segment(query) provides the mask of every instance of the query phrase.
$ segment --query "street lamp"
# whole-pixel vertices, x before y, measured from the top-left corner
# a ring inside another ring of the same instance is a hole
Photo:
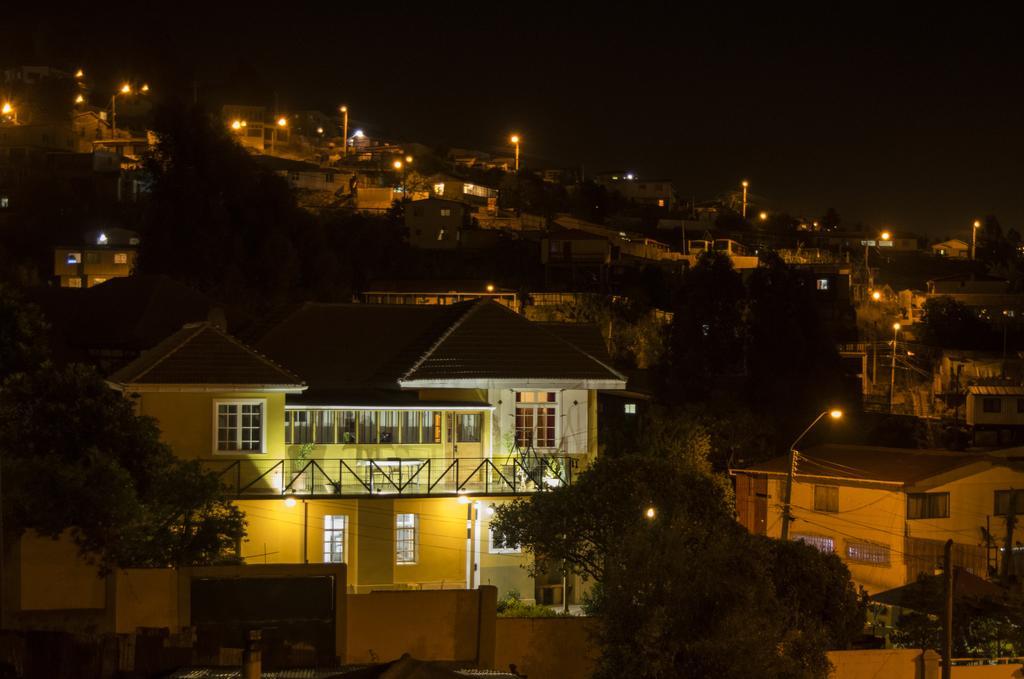
[[[742,192],[742,210],[741,214],[744,219],[746,218],[747,210],[747,200],[749,183],[746,179],[741,182]]]
[[[74,102],[76,105],[80,105],[84,103],[85,102],[85,98],[82,94],[78,94],[75,98]]]
[[[116,99],[118,95],[129,95],[133,93],[132,87],[129,83],[125,83],[111,96],[111,134],[112,138],[116,137]],[[150,90],[148,84],[144,84],[139,88],[139,92],[146,95]]]
[[[880,300],[882,295],[880,291],[874,290],[871,294],[871,296],[874,301],[878,301]]]
[[[77,79],[81,79],[84,77],[84,73],[83,69],[80,68],[75,72],[74,77]]]
[[[894,404],[894,394],[895,372],[896,353],[898,332],[900,331],[901,325],[898,321],[893,324],[894,337],[892,347],[891,370],[890,393],[890,414],[893,414]]]
[[[343,151],[343,156],[347,156],[348,140],[348,136],[347,132],[348,128],[348,109],[346,105],[342,105],[339,109],[343,117],[343,138],[344,142]]]
[[[273,153],[276,149],[276,144],[278,133],[278,129],[282,129],[286,128],[288,124],[288,120],[285,116],[281,116],[277,118],[276,123],[272,130],[272,142],[271,149]]]
[[[5,118],[9,118],[12,122],[17,123],[17,114],[16,110],[10,102],[4,102],[0,108],[0,112]]]
[[[759,218],[761,221],[765,221],[769,218],[767,212],[763,211],[759,213]]]
[[[518,172],[519,170],[520,144],[520,137],[517,133],[510,136],[510,142],[514,145],[515,149],[515,171]]]
[[[656,509],[652,506],[646,509],[644,513],[645,518],[649,520],[653,520],[656,516]]]
[[[792,487],[798,455],[797,446],[801,441],[813,428],[817,423],[827,415],[836,420],[843,418],[843,410],[833,408],[820,413],[791,444],[789,451],[789,462],[784,494],[784,500],[781,533],[781,541],[788,541],[789,527],[792,520],[791,509],[791,501]]]
[[[880,235],[881,240],[886,241],[887,241],[891,240],[892,236],[890,232],[888,231],[883,231]]]
[[[972,233],[971,256],[972,261],[975,261],[976,257],[976,243],[977,231],[982,225],[980,220],[974,220],[973,224]]]

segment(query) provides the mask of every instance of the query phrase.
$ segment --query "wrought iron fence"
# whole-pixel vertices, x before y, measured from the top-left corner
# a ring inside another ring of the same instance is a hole
[[[270,497],[290,495],[317,497],[362,497],[375,495],[434,496],[465,494],[527,494],[571,484],[574,460],[571,456],[533,456],[528,458],[516,457],[505,460],[486,458],[360,459],[253,459],[205,462],[206,467],[218,474],[228,494],[238,497]]]

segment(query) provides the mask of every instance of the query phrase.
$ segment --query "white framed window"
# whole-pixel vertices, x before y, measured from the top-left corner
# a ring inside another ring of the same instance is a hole
[[[407,564],[413,564],[417,563],[418,541],[418,515],[411,513],[398,513],[396,517],[395,547],[396,551],[396,564],[400,565]]]
[[[489,527],[488,530],[488,550],[490,554],[518,554],[522,552],[521,545],[511,544],[500,531],[496,531]]]
[[[515,394],[516,407],[515,416],[515,442],[522,449],[534,448],[551,449],[556,448],[558,415],[557,392],[532,392],[522,391]]]
[[[800,541],[813,547],[824,553],[835,553],[835,543],[833,538],[827,536],[803,534],[793,534],[793,541]]]
[[[266,426],[265,419],[266,399],[241,399],[239,400],[214,400],[213,411],[214,452],[223,454],[238,453],[266,453]]]
[[[324,520],[323,541],[324,563],[347,563],[346,550],[347,515],[325,515]]]

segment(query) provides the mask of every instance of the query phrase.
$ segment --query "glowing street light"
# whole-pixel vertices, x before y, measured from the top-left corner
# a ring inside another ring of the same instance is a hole
[[[976,243],[977,231],[981,226],[982,224],[980,220],[974,220],[973,224],[972,233],[971,256],[972,261],[974,261],[976,257]]]
[[[343,117],[343,138],[344,142],[343,149],[343,156],[347,156],[348,140],[348,109],[347,105],[342,105],[339,109]]]
[[[317,129],[317,133],[321,135],[324,133],[324,128],[322,127],[318,127]]]
[[[82,94],[78,94],[75,98],[74,103],[77,105],[84,104],[85,100],[84,96]]]
[[[880,235],[881,240],[886,241],[887,241],[891,240],[892,236],[890,232],[888,231],[883,231]]]
[[[649,520],[653,520],[656,516],[656,509],[652,506],[646,509],[644,513],[645,518]]]
[[[840,420],[843,416],[843,410],[836,408],[831,408],[820,413],[791,444],[789,451],[789,462],[787,476],[784,490],[781,535],[781,541],[788,541],[789,527],[792,520],[791,509],[792,486],[799,454],[797,447],[802,440],[814,427],[822,419],[828,414],[834,420]]]
[[[231,130],[239,131],[247,127],[247,121],[238,119],[234,119],[231,124]]]
[[[111,136],[116,138],[116,99],[118,95],[129,95],[133,93],[132,87],[130,83],[125,82],[111,97]],[[148,84],[143,84],[139,89],[140,94],[147,94],[150,90]]]
[[[759,213],[759,218],[761,221],[765,221],[769,218],[767,212],[763,211]]]
[[[742,192],[742,209],[741,216],[745,219],[747,214],[748,194],[749,183],[746,179],[741,182]]]
[[[510,142],[514,145],[515,149],[515,171],[518,172],[519,170],[520,144],[520,137],[517,133],[510,136]]]
[[[287,119],[283,116],[282,116],[278,118],[276,122],[279,127],[286,127],[288,123]]]
[[[119,91],[122,94],[130,94],[131,92],[131,88],[130,84],[126,83],[124,84],[123,84]]]
[[[871,293],[871,296],[874,301],[878,301],[880,300],[882,296],[881,292],[876,290]]]
[[[401,170],[403,166],[403,164],[401,160],[395,160],[392,164],[395,170]]]
[[[81,79],[84,77],[84,73],[83,69],[79,68],[79,70],[78,68],[73,76],[77,79]]]

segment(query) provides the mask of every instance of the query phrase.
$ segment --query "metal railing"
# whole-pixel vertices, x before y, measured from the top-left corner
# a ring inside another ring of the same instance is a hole
[[[378,495],[417,496],[451,496],[463,494],[513,495],[533,493],[571,484],[574,460],[571,456],[553,456],[513,457],[506,460],[486,458],[358,459],[254,459],[204,462],[205,466],[219,476],[227,494],[241,498],[278,497],[291,495],[307,497],[362,497]]]

